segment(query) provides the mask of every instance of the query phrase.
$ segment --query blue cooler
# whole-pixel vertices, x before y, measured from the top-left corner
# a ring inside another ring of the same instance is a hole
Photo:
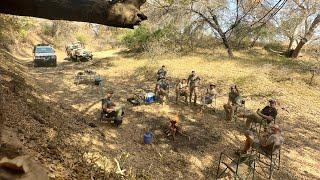
[[[145,97],[145,103],[148,103],[146,104],[151,103],[155,102],[155,94],[151,92],[150,92],[146,94]]]

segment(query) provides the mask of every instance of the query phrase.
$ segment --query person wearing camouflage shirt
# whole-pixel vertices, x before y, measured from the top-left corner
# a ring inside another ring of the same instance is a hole
[[[157,81],[158,81],[163,78],[166,78],[167,72],[165,66],[164,65],[158,70],[157,75]]]
[[[155,94],[158,99],[163,102],[167,99],[168,95],[169,87],[169,85],[166,79],[165,78],[161,78],[156,84],[155,90]]]

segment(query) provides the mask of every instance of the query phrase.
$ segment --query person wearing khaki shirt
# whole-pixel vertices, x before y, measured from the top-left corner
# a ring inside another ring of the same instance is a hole
[[[198,94],[198,87],[200,82],[200,78],[196,75],[195,71],[192,71],[192,72],[189,76],[187,80],[188,80],[189,88],[190,92],[189,93],[189,101],[191,104],[192,98],[193,94],[194,96],[194,103],[195,105],[197,100]]]
[[[180,96],[184,96],[185,97],[185,101],[187,104],[188,92],[188,86],[187,79],[182,79],[178,84],[176,88],[176,102],[178,102],[178,99]]]

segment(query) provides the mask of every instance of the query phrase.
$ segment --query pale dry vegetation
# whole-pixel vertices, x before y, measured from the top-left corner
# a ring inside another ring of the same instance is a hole
[[[315,85],[311,86],[306,81],[311,75],[307,72],[300,71],[297,67],[302,66],[294,61],[278,56],[271,55],[261,49],[257,49],[235,53],[236,61],[229,61],[225,52],[218,49],[213,52],[197,54],[186,56],[164,56],[151,59],[131,54],[126,51],[114,50],[98,52],[94,54],[96,58],[93,62],[83,63],[61,62],[56,69],[49,69],[45,68],[33,69],[28,68],[32,76],[24,75],[27,83],[35,88],[36,99],[32,98],[26,102],[33,108],[27,108],[27,114],[14,120],[8,121],[10,130],[14,124],[21,132],[17,136],[27,139],[20,144],[24,152],[33,153],[50,170],[50,176],[65,179],[80,177],[98,177],[121,178],[115,174],[116,168],[115,158],[119,161],[121,167],[127,170],[125,174],[128,179],[155,179],[179,178],[194,179],[205,178],[209,179],[214,178],[217,166],[217,160],[221,151],[232,153],[244,139],[243,132],[244,128],[242,119],[235,124],[225,122],[222,105],[227,101],[227,91],[230,84],[237,83],[248,104],[247,108],[253,110],[263,107],[268,99],[272,97],[278,100],[279,117],[276,122],[283,128],[285,142],[282,153],[282,168],[274,174],[274,179],[315,179],[320,177],[316,167],[320,159],[315,154],[319,154],[318,143],[319,124],[318,120],[320,104],[319,99],[319,78],[314,79]],[[75,73],[80,70],[89,69],[95,70],[106,78],[105,88],[115,90],[117,102],[126,104],[126,98],[143,89],[153,90],[155,81],[155,71],[163,64],[167,66],[172,85],[179,79],[187,76],[193,68],[203,79],[201,86],[205,86],[210,82],[217,82],[219,94],[217,105],[217,112],[213,114],[200,114],[197,108],[186,106],[181,103],[177,105],[171,102],[164,106],[156,104],[145,106],[133,107],[127,103],[125,123],[118,129],[98,122],[100,107],[100,100],[99,88],[91,85],[73,85],[73,78]],[[164,133],[168,115],[172,112],[179,112],[182,118],[181,125],[191,139],[181,136],[174,142],[166,137]],[[151,130],[155,135],[153,145],[147,146],[142,144],[142,135],[147,130]],[[50,110],[46,108],[46,103],[52,104]],[[31,114],[39,114],[39,118]],[[35,127],[40,130],[32,131]],[[286,64],[277,64],[284,61]],[[24,64],[29,62],[21,60]],[[304,60],[309,63],[309,58]]]
[[[244,119],[228,124],[224,119],[223,105],[227,100],[228,89],[231,84],[237,84],[241,93],[246,100],[246,108],[254,111],[265,106],[269,98],[277,99],[279,114],[276,121],[282,128],[285,140],[282,151],[281,169],[273,175],[273,179],[320,179],[319,163],[320,105],[319,51],[318,16],[319,3],[315,0],[305,1],[296,0],[292,1],[280,0],[276,5],[274,0],[260,1],[214,1],[154,0],[147,2],[143,9],[150,18],[143,25],[133,30],[116,29],[95,24],[48,20],[0,15],[0,132],[2,136],[0,143],[0,157],[13,157],[24,154],[30,155],[47,169],[49,176],[54,179],[214,179],[219,156],[222,151],[233,154],[244,139]],[[199,113],[199,108],[181,103],[174,103],[174,91],[170,90],[170,102],[163,106],[157,103],[133,107],[125,100],[137,92],[142,93],[154,90],[156,72],[161,65],[166,65],[171,88],[194,69],[201,78],[201,87],[202,91],[211,82],[216,83],[219,94],[215,113],[210,112]],[[101,90],[96,86],[85,84],[75,85],[74,80],[75,73],[88,69],[95,71],[105,79],[103,90],[110,89],[115,90],[115,101],[124,104],[126,109],[124,123],[118,128],[98,121],[101,108]],[[34,45],[43,42],[52,44],[57,51],[58,63],[57,68],[32,68],[32,49]],[[93,51],[94,60],[82,63],[67,61],[64,51],[65,45],[73,41],[80,41],[85,44],[86,48]],[[178,113],[181,118],[181,127],[187,136],[178,136],[176,141],[167,138],[164,131],[167,127],[168,118],[171,113]],[[151,146],[143,144],[143,134],[149,130],[155,135]],[[286,58],[293,49],[298,49],[298,59]],[[116,160],[125,171],[124,175],[120,175]],[[306,37],[308,44],[297,48]],[[311,82],[313,69],[318,69]],[[266,179],[262,175],[257,179]]]

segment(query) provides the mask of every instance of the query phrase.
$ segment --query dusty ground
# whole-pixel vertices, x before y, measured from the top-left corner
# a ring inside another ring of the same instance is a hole
[[[306,84],[309,77],[308,72],[297,70],[302,68],[303,64],[288,61],[276,56],[271,56],[260,50],[235,54],[238,60],[232,61],[226,60],[226,56],[217,52],[213,55],[197,55],[185,57],[169,57],[151,60],[118,50],[96,52],[94,62],[76,63],[63,60],[65,54],[59,53],[59,63],[57,68],[33,68],[30,63],[30,58],[20,58],[22,76],[28,76],[25,80],[32,88],[30,94],[34,93],[35,98],[27,100],[26,110],[35,110],[33,115],[25,114],[26,120],[17,123],[12,116],[8,117],[3,133],[5,142],[21,146],[17,154],[26,153],[33,154],[35,158],[47,167],[51,177],[59,179],[90,178],[102,179],[121,178],[116,173],[116,164],[114,159],[118,160],[128,179],[214,179],[217,168],[217,161],[221,152],[231,153],[238,148],[243,140],[244,123],[242,119],[236,123],[227,123],[223,120],[224,116],[222,105],[227,99],[226,94],[230,84],[237,83],[246,99],[248,109],[255,110],[266,105],[266,101],[271,97],[277,99],[279,103],[279,117],[276,122],[284,129],[285,143],[282,152],[281,169],[274,174],[274,179],[316,179],[320,178],[318,170],[320,166],[319,147],[319,120],[320,97],[319,82],[317,78],[313,87]],[[172,85],[176,82],[178,78],[186,77],[193,68],[203,78],[202,87],[210,81],[218,84],[219,96],[217,100],[217,111],[213,114],[208,113],[200,114],[197,107],[171,103],[164,106],[157,104],[135,107],[127,104],[126,99],[141,88],[149,90],[153,89],[155,70],[163,64],[167,66]],[[99,87],[91,85],[74,85],[73,80],[75,73],[85,69],[90,69],[96,71],[106,79],[104,89],[112,89],[116,92],[115,101],[126,105],[126,116],[123,124],[120,128],[116,128],[109,124],[102,124],[98,120],[101,105]],[[165,137],[164,131],[167,121],[167,117],[170,112],[177,112],[181,114],[181,125],[185,132],[190,138],[179,136],[175,142]],[[143,133],[150,129],[154,135],[153,145],[143,145]],[[11,106],[5,110],[16,108]],[[7,144],[8,149],[13,148]]]

